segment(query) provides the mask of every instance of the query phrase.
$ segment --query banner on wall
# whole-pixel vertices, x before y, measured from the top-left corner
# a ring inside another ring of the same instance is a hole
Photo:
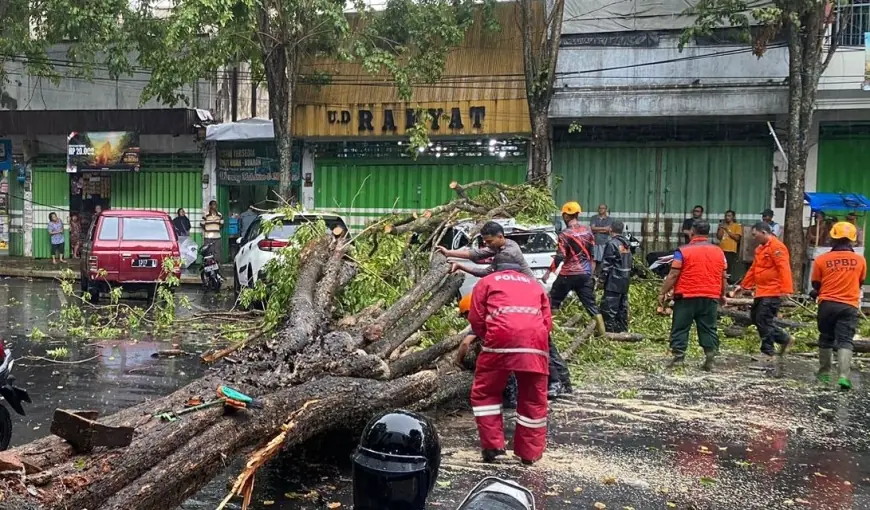
[[[74,173],[82,171],[138,171],[140,167],[140,158],[139,135],[134,132],[72,132],[68,137],[68,152],[67,173]]]
[[[253,142],[246,143],[219,145],[217,152],[217,176],[218,184],[225,185],[247,185],[278,186],[280,182],[280,168],[275,146],[273,142]]]
[[[864,32],[865,55],[864,74],[864,78],[862,86],[862,90],[866,91],[870,91],[870,32]]]
[[[12,145],[11,140],[7,139],[0,139],[0,173],[9,171],[12,167],[13,160],[12,157]]]

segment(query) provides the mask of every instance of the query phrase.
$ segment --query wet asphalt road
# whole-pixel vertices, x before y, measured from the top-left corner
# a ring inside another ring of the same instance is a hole
[[[439,410],[438,421],[443,444],[442,468],[429,507],[453,509],[478,480],[493,473],[518,481],[534,491],[539,509],[607,508],[664,509],[800,508],[827,509],[870,508],[870,402],[862,373],[855,374],[856,390],[847,395],[812,384],[813,360],[796,358],[787,364],[784,379],[749,369],[749,357],[730,355],[712,376],[693,368],[677,374],[612,374],[600,381],[584,383],[573,395],[551,404],[548,451],[542,461],[528,469],[509,457],[495,465],[483,465],[477,456],[475,423],[467,410]],[[149,398],[165,395],[200,375],[204,369],[196,358],[153,359],[150,354],[178,342],[190,352],[204,349],[197,334],[178,334],[172,338],[145,338],[114,340],[90,346],[60,338],[32,342],[26,337],[34,326],[44,330],[62,303],[55,282],[2,279],[0,283],[0,335],[11,343],[15,356],[43,355],[47,348],[68,345],[74,360],[102,354],[101,359],[72,366],[21,360],[13,370],[20,384],[26,386],[34,400],[26,417],[14,416],[13,444],[22,444],[47,434],[52,414],[56,407],[96,409],[105,415]],[[258,475],[253,507],[259,509],[314,509],[341,502],[340,508],[351,508],[348,458],[355,432],[336,432],[309,449],[288,452]],[[188,510],[213,509],[224,496],[229,481],[239,470],[239,462],[181,507]],[[187,286],[182,290],[199,309],[223,309],[229,306],[229,295],[205,295]],[[508,438],[512,433],[512,414],[508,413]]]

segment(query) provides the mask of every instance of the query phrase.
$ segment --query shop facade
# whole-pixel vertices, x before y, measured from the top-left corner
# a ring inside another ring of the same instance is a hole
[[[0,182],[0,189],[7,189],[9,233],[8,250],[2,254],[41,259],[50,257],[50,244],[47,226],[51,213],[56,213],[65,226],[65,256],[73,255],[70,232],[71,222],[79,221],[82,236],[86,235],[97,206],[107,209],[119,208],[161,210],[175,218],[178,208],[185,209],[192,225],[192,237],[198,241],[201,237],[199,222],[202,216],[203,194],[203,154],[193,136],[186,138],[156,135],[139,135],[134,132],[89,132],[94,138],[131,136],[138,141],[135,161],[127,154],[127,161],[123,164],[103,159],[96,164],[84,164],[69,157],[68,136],[46,135],[10,139],[14,158],[11,167]]]

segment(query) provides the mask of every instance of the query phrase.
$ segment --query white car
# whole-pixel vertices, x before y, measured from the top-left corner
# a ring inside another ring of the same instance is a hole
[[[267,213],[259,216],[248,228],[238,241],[240,248],[234,260],[234,288],[237,294],[245,287],[253,287],[257,281],[265,278],[265,270],[268,262],[277,257],[281,248],[288,246],[292,237],[300,225],[321,219],[325,222],[328,229],[333,230],[337,226],[347,231],[347,225],[342,217],[332,214],[299,213],[294,215],[292,220],[281,214]],[[263,224],[276,222],[281,219],[280,224],[274,226],[267,234],[263,232]]]
[[[519,245],[530,268],[535,276],[540,280],[552,263],[557,250],[558,238],[555,229],[552,225],[536,226],[517,225],[513,220],[495,220],[503,225],[506,239],[512,240]],[[454,229],[455,233],[451,249],[459,249],[463,247],[469,249],[473,247],[480,248],[484,246],[481,235],[477,235],[468,244],[466,231],[458,224]],[[462,296],[469,294],[480,278],[467,274],[459,291]],[[489,260],[476,264],[464,259],[450,259],[450,261],[470,266],[484,268],[490,265]],[[542,283],[548,293],[558,273],[558,271],[550,277],[547,283]]]

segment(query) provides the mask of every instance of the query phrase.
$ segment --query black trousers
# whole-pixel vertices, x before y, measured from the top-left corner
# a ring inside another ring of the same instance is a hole
[[[600,311],[603,317],[606,331],[617,333],[628,331],[628,294],[605,291],[600,304]]]
[[[738,253],[734,252],[724,252],[725,257],[727,264],[728,280],[729,284],[733,284],[739,281],[739,266],[740,262],[739,258]]]
[[[550,337],[549,342],[549,385],[559,381],[564,387],[569,388],[571,387],[570,373],[567,365]]]
[[[789,335],[782,329],[774,324],[774,320],[781,306],[781,299],[778,297],[763,297],[754,299],[750,314],[752,323],[757,327],[761,340],[761,352],[768,355],[772,355],[775,353],[774,344],[783,344],[788,341]]]
[[[594,317],[599,313],[598,308],[595,302],[594,287],[594,281],[591,274],[581,274],[579,275],[561,275],[557,277],[550,290],[550,298],[552,310],[558,310],[570,292],[574,291],[581,303],[588,313]]]
[[[820,334],[819,343],[820,348],[853,350],[853,339],[856,333],[859,315],[857,307],[846,304],[830,301],[823,301],[818,305],[817,323]]]

